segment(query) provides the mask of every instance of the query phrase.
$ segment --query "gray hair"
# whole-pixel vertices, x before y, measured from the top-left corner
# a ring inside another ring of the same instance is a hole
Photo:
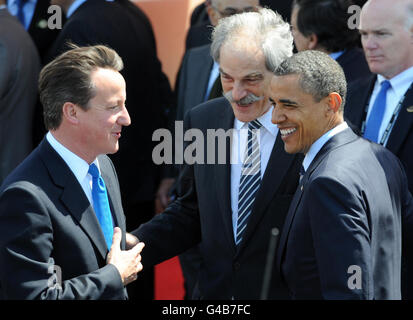
[[[284,21],[280,15],[269,9],[265,8],[261,8],[258,12],[248,12],[231,16],[220,20],[218,24],[215,28],[212,34],[211,55],[216,62],[219,62],[220,50],[224,43],[231,41],[241,35],[246,33],[259,44],[265,57],[266,67],[269,71],[273,72],[284,59],[291,56],[293,51],[293,37],[290,30],[290,25]]]
[[[57,129],[60,125],[62,120],[62,106],[67,102],[71,102],[78,105],[84,110],[88,110],[88,103],[95,95],[94,85],[91,79],[91,73],[98,68],[106,68],[121,71],[123,68],[123,63],[121,58],[114,50],[102,45],[83,47],[79,47],[73,44],[67,44],[72,49],[62,54],[46,65],[42,70],[39,77],[39,87],[40,99],[43,106],[43,116],[46,129],[51,130]]]
[[[344,72],[340,65],[328,55],[318,50],[307,50],[295,54],[281,63],[274,73],[277,76],[283,76],[293,74],[299,75],[299,84],[303,91],[313,96],[316,102],[319,102],[333,92],[338,93],[342,99],[342,103],[339,111],[344,112],[345,99],[347,91],[347,84]]]

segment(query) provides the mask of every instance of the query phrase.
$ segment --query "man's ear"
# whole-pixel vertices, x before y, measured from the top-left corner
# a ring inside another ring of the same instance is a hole
[[[65,118],[68,122],[72,124],[76,124],[79,122],[78,115],[79,107],[76,105],[70,102],[65,102],[62,108],[63,118]]]
[[[313,33],[307,37],[308,39],[308,49],[311,50],[315,50],[317,48],[318,44],[318,38],[316,34],[314,33]]]
[[[342,99],[340,95],[336,92],[332,92],[326,97],[326,101],[328,105],[328,111],[327,109],[328,114],[330,112],[336,113],[339,112],[341,104],[342,104]]]

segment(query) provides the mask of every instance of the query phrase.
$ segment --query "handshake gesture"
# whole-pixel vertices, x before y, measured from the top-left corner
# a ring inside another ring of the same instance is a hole
[[[143,268],[141,261],[141,256],[140,254],[145,245],[143,242],[139,242],[137,238],[130,234],[126,235],[127,248],[131,248],[128,250],[121,250],[120,245],[121,240],[122,236],[122,232],[120,228],[116,227],[114,229],[113,240],[111,248],[107,258],[107,263],[112,264],[117,268],[121,276],[124,287],[125,286],[130,283],[137,279],[137,275]]]

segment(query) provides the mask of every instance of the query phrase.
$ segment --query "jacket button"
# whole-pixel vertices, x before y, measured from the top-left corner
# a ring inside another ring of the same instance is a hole
[[[239,262],[235,262],[234,264],[234,268],[236,271],[240,269],[241,265]]]

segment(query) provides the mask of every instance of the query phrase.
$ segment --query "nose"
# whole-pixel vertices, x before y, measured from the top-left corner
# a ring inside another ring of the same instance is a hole
[[[280,124],[286,120],[286,116],[281,112],[280,108],[275,105],[274,104],[274,109],[273,107],[271,122],[276,125]]]
[[[247,92],[244,88],[244,87],[241,83],[237,82],[235,82],[232,91],[232,96],[233,100],[238,101],[245,97],[248,93]]]
[[[377,48],[377,43],[373,36],[369,35],[364,35],[362,38],[362,44],[365,49],[369,49],[370,50]]]
[[[120,116],[118,119],[118,123],[123,126],[129,126],[131,123],[131,119],[126,107],[125,105],[122,109]]]

